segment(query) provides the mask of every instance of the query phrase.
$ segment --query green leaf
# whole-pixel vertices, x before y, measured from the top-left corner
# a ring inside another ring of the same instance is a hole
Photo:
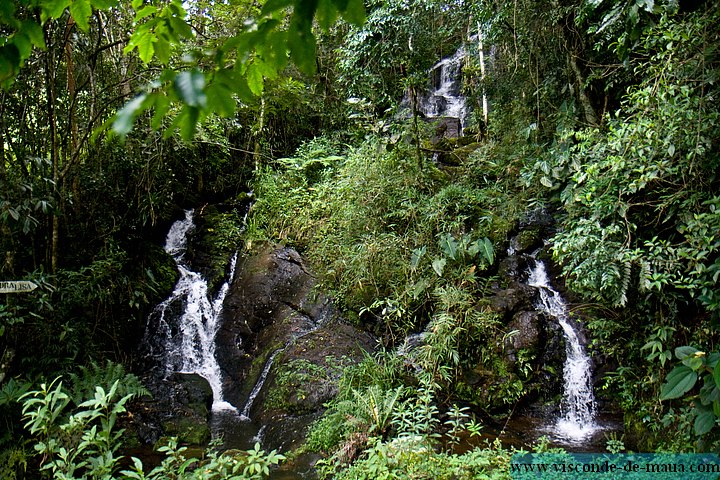
[[[694,431],[696,435],[700,436],[709,432],[715,425],[716,417],[712,408],[703,406],[696,404],[695,408],[696,416],[694,424]]]
[[[432,265],[433,270],[437,273],[437,275],[442,277],[443,271],[446,264],[446,259],[442,258],[435,258],[437,259],[433,260]]]
[[[41,22],[39,23],[43,24],[49,19],[55,19],[60,17],[63,13],[66,7],[70,6],[70,0],[46,0],[42,2]]]
[[[144,18],[157,13],[159,8],[151,5],[143,6],[139,11],[136,12],[134,20],[136,22],[138,22]]]
[[[316,17],[319,26],[327,31],[335,22],[337,18],[338,12],[336,7],[331,0],[319,0],[318,4]]]
[[[229,117],[234,114],[236,107],[236,102],[230,89],[219,83],[213,83],[206,89],[207,99],[207,103],[210,109],[225,117]]]
[[[440,248],[446,256],[455,261],[456,257],[458,248],[458,243],[455,238],[451,235],[446,233],[441,236],[439,243]]]
[[[695,355],[699,350],[693,347],[689,346],[680,346],[675,349],[675,356],[680,360],[684,360],[689,357]]]
[[[298,67],[303,73],[310,74],[314,73],[316,66],[315,62],[316,58],[316,40],[312,32],[312,22],[317,6],[317,0],[296,0],[295,8],[288,31],[288,43],[292,59]]]
[[[193,34],[192,28],[188,24],[184,19],[176,16],[169,17],[169,23],[172,28],[173,32],[180,38],[192,38]]]
[[[478,241],[479,252],[482,256],[491,266],[494,261],[494,248],[491,241],[486,237]]]
[[[159,92],[155,95],[153,104],[155,112],[154,113],[151,122],[151,128],[156,130],[161,127],[162,123],[165,118],[170,107],[170,100],[163,92]]]
[[[178,95],[185,104],[192,107],[205,107],[207,99],[204,91],[205,81],[204,75],[197,69],[192,71],[185,71],[178,74],[175,79],[174,84],[175,90]]]
[[[83,32],[87,32],[89,29],[89,20],[92,14],[92,7],[89,0],[73,0],[70,6],[70,13],[78,26]]]
[[[117,6],[118,2],[117,0],[91,0],[91,3],[94,8],[98,10],[108,10],[116,6]]]
[[[200,110],[193,106],[186,105],[178,117],[179,121],[180,133],[184,140],[189,141],[194,137],[199,119],[200,115]]]
[[[22,32],[18,32],[12,39],[13,44],[15,45],[19,53],[19,57],[21,62],[29,57],[32,51],[32,44],[29,38]]]
[[[12,27],[13,27],[17,24],[17,20],[15,17],[16,8],[14,2],[8,1],[6,2],[0,2],[0,22],[4,23]]]
[[[666,377],[666,383],[662,385],[661,389],[660,400],[666,400],[675,399],[680,397],[693,388],[698,378],[697,373],[690,368],[684,365],[681,365],[674,368]]]
[[[366,13],[363,0],[346,0],[347,4],[345,8],[338,8],[341,10],[343,18],[348,22],[357,26],[361,25],[365,20]],[[336,5],[341,2],[335,1]]]
[[[17,47],[12,44],[7,44],[0,47],[0,81],[4,81],[14,76],[18,69],[20,64],[20,53]]]
[[[417,268],[421,259],[427,250],[427,246],[423,246],[413,250],[411,254],[410,266],[413,270]]]
[[[553,188],[554,185],[551,179],[550,179],[546,176],[542,176],[540,179],[540,183],[544,186],[548,188]]]
[[[146,94],[141,94],[130,101],[121,109],[117,112],[112,128],[115,133],[123,137],[129,133],[131,129],[135,118],[143,109],[143,104],[147,96]]]
[[[25,35],[29,38],[33,45],[42,49],[45,49],[46,47],[44,36],[41,26],[35,22],[30,20],[22,21],[22,30]]]
[[[264,83],[263,78],[262,71],[257,59],[254,60],[253,63],[249,64],[246,71],[246,75],[247,83],[250,89],[255,96],[259,96],[262,94],[263,90]]]
[[[268,0],[263,6],[261,10],[261,15],[265,15],[271,12],[285,8],[293,4],[293,0]]]

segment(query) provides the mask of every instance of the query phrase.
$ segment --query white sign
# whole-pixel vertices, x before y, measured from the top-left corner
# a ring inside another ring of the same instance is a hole
[[[32,291],[37,288],[37,285],[30,281],[0,281],[0,293],[19,293],[28,292]]]

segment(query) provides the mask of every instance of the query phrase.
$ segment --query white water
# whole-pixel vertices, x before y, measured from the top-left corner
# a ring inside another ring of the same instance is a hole
[[[434,65],[429,72],[433,84],[431,88],[423,94],[418,96],[416,101],[417,110],[423,114],[425,118],[459,118],[461,131],[457,133],[461,135],[468,115],[467,101],[461,90],[461,73],[466,54],[466,49],[462,45],[453,55],[442,60]],[[402,107],[409,108],[411,100],[410,96],[406,95],[401,104]]]
[[[439,70],[439,84],[431,96],[444,98],[445,102],[444,108],[439,111],[431,111],[425,112],[427,116],[436,117],[440,116],[457,118],[461,120],[465,117],[466,104],[465,97],[460,94],[461,69],[465,58],[465,49],[462,47],[457,50],[453,56],[444,59],[437,63],[431,70]]]
[[[540,303],[538,307],[547,314],[557,319],[563,330],[566,341],[566,360],[564,366],[564,392],[561,407],[561,415],[554,426],[554,432],[558,435],[573,441],[581,441],[588,438],[600,428],[596,422],[597,409],[592,386],[591,361],[579,339],[577,333],[569,320],[567,307],[561,295],[550,285],[544,263],[539,260],[534,260],[535,265],[530,272],[528,284],[537,288],[540,295]]]
[[[241,413],[242,416],[248,419],[250,418],[250,412],[256,398],[262,389],[262,388],[277,355],[285,349],[281,348],[273,352],[266,362],[262,372],[249,396]]]
[[[188,235],[194,227],[193,210],[186,210],[184,219],[175,222],[167,235],[165,249],[176,261],[180,276],[170,297],[156,307],[154,313],[159,319],[159,331],[163,334],[165,342],[164,350],[166,374],[175,372],[199,374],[205,378],[211,386],[213,394],[212,410],[236,410],[233,406],[223,399],[221,370],[215,357],[215,337],[219,327],[219,319],[225,297],[229,289],[229,282],[233,279],[237,255],[232,258],[230,275],[214,299],[210,295],[207,282],[199,273],[192,271],[184,260]],[[172,329],[166,318],[168,308],[178,302],[184,307],[177,321],[177,329]]]

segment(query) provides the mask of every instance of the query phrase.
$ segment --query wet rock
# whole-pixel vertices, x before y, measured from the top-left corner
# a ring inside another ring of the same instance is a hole
[[[213,400],[213,395],[211,387],[206,379],[198,374],[190,373],[174,373],[169,377],[168,381],[174,384],[175,395],[174,397],[177,402],[186,407],[194,414],[194,416],[207,418],[212,406]]]
[[[498,276],[509,281],[518,282],[527,270],[527,260],[524,256],[516,255],[511,255],[499,261],[498,272]]]
[[[543,240],[540,234],[540,229],[535,228],[533,229],[525,229],[521,231],[511,239],[510,248],[516,253],[526,253],[543,246]]]
[[[262,369],[263,365],[272,352],[285,346],[294,339],[308,332],[337,315],[328,299],[315,291],[315,277],[311,274],[300,255],[293,249],[265,243],[239,261],[236,276],[225,300],[221,325],[216,338],[216,355],[224,376],[224,393],[227,401],[239,407],[244,404]]]
[[[510,319],[516,313],[522,311],[534,311],[534,306],[536,291],[533,287],[515,282],[507,288],[503,290],[499,290],[490,300],[490,306],[496,312],[504,315],[504,317]]]
[[[524,311],[516,314],[508,325],[508,330],[518,332],[509,337],[507,341],[514,351],[525,349],[537,351],[541,341],[540,335],[542,326],[540,316],[537,312],[531,311]]]
[[[551,213],[544,208],[537,208],[524,214],[520,221],[520,228],[535,227],[549,227],[553,225],[555,221]]]
[[[277,360],[267,383],[266,394],[263,398],[264,408],[260,409],[259,418],[264,422],[270,416],[280,414],[304,414],[322,412],[325,404],[337,395],[338,387],[337,383],[344,367],[361,361],[367,351],[373,351],[377,343],[370,335],[344,323],[333,322],[299,339],[288,347]]]
[[[126,429],[126,436],[130,444],[140,444],[153,445],[163,437],[176,436],[182,444],[205,445],[210,439],[209,416],[213,399],[211,387],[203,377],[197,374],[175,373],[166,378],[148,377],[143,378],[143,382],[152,393],[152,398],[143,398],[132,403],[129,409],[133,414],[122,427]]]
[[[203,445],[208,443],[211,437],[211,432],[207,421],[201,423],[195,416],[176,416],[165,421],[162,425],[166,436],[177,437],[180,443],[194,445]]]

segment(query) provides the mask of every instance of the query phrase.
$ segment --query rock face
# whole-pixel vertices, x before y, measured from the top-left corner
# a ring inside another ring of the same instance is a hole
[[[166,378],[150,377],[143,378],[143,382],[153,394],[153,399],[144,398],[133,402],[130,408],[133,416],[124,427],[128,436],[135,437],[131,443],[153,445],[164,436],[176,436],[181,443],[199,445],[206,444],[210,439],[211,434],[208,421],[213,398],[211,387],[204,378],[197,374],[175,373]]]
[[[254,421],[266,425],[265,447],[287,449],[303,439],[308,424],[337,392],[336,384],[343,364],[360,360],[365,351],[373,351],[376,342],[370,335],[342,322],[337,311],[327,297],[315,290],[315,277],[294,249],[266,243],[256,248],[238,264],[236,277],[225,300],[221,326],[216,338],[216,355],[224,376],[223,392],[226,400],[243,410],[259,380],[263,382],[247,413]],[[261,378],[265,369],[267,377]]]
[[[297,252],[290,248],[267,244],[259,248],[252,254],[247,256],[238,264],[237,273],[225,301],[221,323],[216,339],[217,344],[216,355],[224,376],[224,393],[227,401],[239,407],[244,405],[265,362],[273,351],[284,347],[294,339],[310,332],[335,315],[334,309],[326,297],[313,291],[315,281]]]

